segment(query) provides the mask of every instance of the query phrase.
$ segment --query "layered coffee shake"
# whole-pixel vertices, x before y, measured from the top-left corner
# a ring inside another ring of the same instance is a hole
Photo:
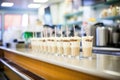
[[[39,52],[43,51],[42,50],[42,39],[40,37],[37,44],[39,45]]]
[[[82,53],[83,57],[91,57],[92,56],[92,52],[93,42],[93,36],[84,36],[86,37],[82,37],[82,49],[83,55]]]
[[[34,50],[35,46],[35,42],[34,38],[32,38],[30,39],[31,43],[31,47],[32,51]]]
[[[44,48],[45,40],[44,38],[41,38],[41,52],[44,52]]]
[[[70,38],[66,37],[67,38],[63,38],[63,54],[66,55],[70,55],[71,51],[70,42]]]
[[[62,54],[63,52],[63,44],[62,37],[58,38],[57,39],[57,52],[58,54]]]
[[[48,38],[44,38],[44,52],[47,52],[48,48],[47,42]]]
[[[79,56],[80,54],[80,42],[81,38],[79,37],[73,37],[70,39],[71,47],[71,56]]]
[[[50,52],[54,53],[57,53],[57,47],[56,38],[54,36],[51,40],[51,47],[52,51]]]
[[[39,47],[39,39],[37,38],[31,38],[31,47],[33,51],[37,51],[38,53]]]
[[[47,52],[50,53],[51,53],[52,49],[51,45],[52,45],[51,41],[52,43],[52,39],[50,38],[48,38],[47,43]]]

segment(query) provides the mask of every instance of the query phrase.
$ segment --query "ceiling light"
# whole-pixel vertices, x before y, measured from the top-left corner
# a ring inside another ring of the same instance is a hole
[[[3,7],[11,7],[15,4],[14,3],[8,2],[4,2],[0,5]]]
[[[29,3],[28,8],[39,8],[40,6],[40,4],[30,4]]]
[[[49,0],[33,0],[33,2],[41,3],[45,3]]]

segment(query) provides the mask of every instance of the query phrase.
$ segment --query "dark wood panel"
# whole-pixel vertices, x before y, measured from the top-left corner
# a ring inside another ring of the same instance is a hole
[[[4,66],[4,71],[7,77],[11,80],[24,80],[14,72],[8,68],[9,67]]]

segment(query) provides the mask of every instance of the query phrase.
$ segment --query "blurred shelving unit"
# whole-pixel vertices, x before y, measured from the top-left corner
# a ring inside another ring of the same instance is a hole
[[[120,19],[120,15],[116,16],[111,16],[103,18],[99,18],[96,20],[113,20]]]
[[[70,13],[64,15],[65,25],[71,26],[74,25],[78,25],[82,23],[82,19],[83,11],[76,11],[78,12]]]
[[[115,5],[113,4],[119,5],[120,4],[120,0],[106,0],[103,2],[97,3],[92,5],[92,8],[96,9],[99,8],[104,8],[106,4],[107,5],[110,6],[111,5]]]
[[[83,11],[79,11],[74,13],[69,13],[64,16],[65,18],[69,18],[69,17],[77,15],[78,16],[82,15],[83,13]]]
[[[119,6],[120,8],[120,0],[104,0],[106,1],[96,4],[92,5],[92,7],[94,10],[98,10],[103,9],[101,10],[105,9],[109,9],[111,5],[112,6]],[[119,20],[120,18],[120,12],[117,13],[119,14],[115,15],[109,15],[99,18],[97,18],[97,21],[106,20],[114,20],[112,21]],[[120,9],[118,10],[119,11],[120,11]]]
[[[82,24],[82,21],[73,21],[75,22],[71,22],[67,23],[67,25],[72,26],[73,25],[77,25]]]

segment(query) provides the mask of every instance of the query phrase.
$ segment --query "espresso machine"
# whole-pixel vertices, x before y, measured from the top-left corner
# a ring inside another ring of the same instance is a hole
[[[94,37],[93,40],[93,46],[96,46],[98,44],[96,43],[98,35],[96,35],[96,30],[99,26],[100,27],[105,25],[102,23],[95,23],[97,24],[87,26],[88,34],[89,35]]]
[[[88,32],[87,30],[88,35],[93,36],[94,37],[93,42],[93,46],[100,47],[120,47],[120,27],[118,26],[111,26],[105,25],[102,23],[95,23],[97,24],[87,26],[87,28]]]

